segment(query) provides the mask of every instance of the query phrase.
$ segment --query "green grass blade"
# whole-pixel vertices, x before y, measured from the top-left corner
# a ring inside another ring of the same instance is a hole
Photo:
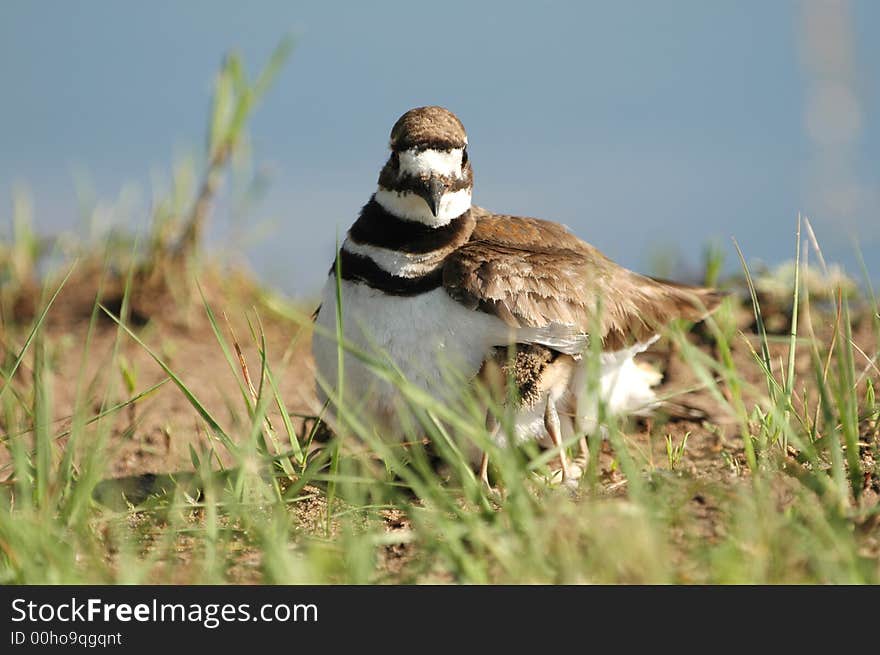
[[[0,398],[2,398],[14,377],[30,346],[41,328],[46,317],[50,309],[70,277],[76,265],[76,260],[70,268],[38,317],[29,333],[12,366],[9,371],[4,373],[4,383],[2,388],[0,388]]]
[[[239,451],[237,444],[229,437],[209,411],[198,399],[186,385],[154,351],[148,346],[116,316],[102,304],[101,308],[126,334],[146,351],[184,395],[190,404],[207,424],[214,434],[224,445],[231,454],[237,455]]]

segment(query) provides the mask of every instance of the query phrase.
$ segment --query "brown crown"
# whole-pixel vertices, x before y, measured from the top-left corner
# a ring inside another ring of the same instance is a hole
[[[461,122],[453,113],[446,109],[438,106],[429,106],[411,109],[401,116],[392,128],[390,140],[391,150],[398,151],[413,149],[421,150],[430,148],[441,150],[447,150],[465,147],[467,139],[465,129]]]

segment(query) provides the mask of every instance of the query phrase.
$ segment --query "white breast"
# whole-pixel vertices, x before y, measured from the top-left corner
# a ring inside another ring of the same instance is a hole
[[[371,354],[390,359],[412,383],[440,400],[450,401],[462,391],[461,386],[448,379],[448,372],[451,367],[467,380],[475,376],[491,347],[508,340],[508,328],[499,319],[487,314],[470,310],[450,298],[442,288],[415,296],[392,296],[361,283],[342,281],[342,301],[345,338]],[[366,365],[348,353],[343,362],[344,396],[348,403],[363,404],[360,408],[372,413],[379,420],[393,424],[400,393],[390,384],[377,378]],[[336,389],[338,354],[335,340],[336,320],[336,279],[331,275],[326,283],[317,325],[330,332],[331,337],[323,336],[317,330],[313,340],[313,349],[318,375],[332,388]],[[318,391],[322,402],[326,400],[326,391]]]
[[[372,355],[394,363],[409,381],[438,400],[450,402],[467,388],[460,383],[475,376],[492,347],[517,339],[508,326],[492,315],[468,309],[450,298],[442,288],[416,296],[389,295],[361,283],[341,281],[345,340]],[[633,361],[652,342],[601,355],[598,391],[610,414],[622,414],[650,410],[656,401],[651,379]],[[397,416],[402,396],[397,388],[376,376],[369,366],[347,352],[343,361],[344,402],[362,418],[369,416],[394,437],[401,438]],[[319,381],[319,399],[322,405],[337,386],[338,354],[336,340],[336,279],[331,274],[325,286],[312,347]],[[582,359],[575,368],[569,391],[558,403],[566,437],[575,430],[580,434],[595,431],[598,406],[596,396],[588,391],[598,387],[587,380],[589,366]],[[514,442],[536,439],[547,442],[547,434],[543,424],[544,403],[540,402],[534,408],[522,411],[515,421]],[[452,369],[458,374],[457,379],[449,379]],[[334,414],[332,407],[328,409],[331,421]]]

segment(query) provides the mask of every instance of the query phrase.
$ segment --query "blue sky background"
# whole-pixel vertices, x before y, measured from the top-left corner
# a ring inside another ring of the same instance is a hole
[[[23,182],[32,189],[40,231],[77,230],[78,216],[73,170],[86,170],[100,196],[113,199],[125,184],[138,185],[148,205],[151,171],[169,171],[176,155],[201,148],[214,75],[224,52],[237,47],[253,72],[287,31],[298,36],[296,51],[251,122],[255,160],[272,169],[272,187],[246,220],[273,219],[273,234],[248,248],[248,260],[267,282],[292,293],[312,293],[321,285],[331,258],[337,228],[344,232],[374,188],[392,123],[409,107],[439,103],[457,112],[469,132],[476,184],[475,202],[496,210],[559,220],[626,266],[647,271],[657,251],[677,250],[682,271],[697,269],[704,244],[720,241],[732,270],[737,260],[729,239],[735,236],[750,259],[776,262],[792,257],[797,211],[811,215],[827,257],[857,272],[851,239],[858,236],[872,278],[880,278],[880,214],[876,200],[880,186],[880,2],[858,0],[842,4],[853,31],[853,85],[862,115],[856,143],[848,150],[852,176],[868,199],[846,215],[829,215],[814,198],[824,182],[813,165],[824,154],[804,128],[810,76],[803,63],[801,26],[805,3],[792,0],[696,0],[515,3],[435,1],[431,2],[60,2],[1,0],[0,11],[0,219],[10,216],[12,184]],[[221,210],[213,225],[214,240],[221,240],[227,219]],[[146,226],[147,212],[133,212],[132,224]]]

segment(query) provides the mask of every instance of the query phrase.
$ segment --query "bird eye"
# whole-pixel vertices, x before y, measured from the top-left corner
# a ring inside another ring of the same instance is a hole
[[[390,159],[390,162],[393,169],[396,170],[399,168],[399,155],[397,152],[393,152]]]
[[[466,165],[468,162],[468,154],[466,146],[463,150],[462,157],[462,166]]]

